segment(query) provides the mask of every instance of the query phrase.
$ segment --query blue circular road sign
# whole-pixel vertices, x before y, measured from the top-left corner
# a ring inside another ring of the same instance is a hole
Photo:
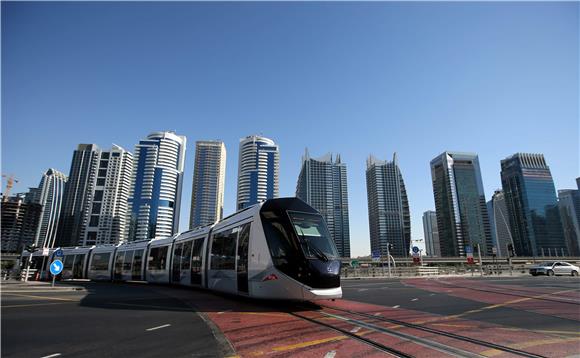
[[[418,253],[420,251],[418,247],[416,246],[415,245],[412,249],[412,250],[414,253]]]
[[[52,275],[57,275],[61,273],[63,269],[63,264],[61,260],[56,260],[52,262],[50,266],[50,271]]]
[[[63,252],[60,248],[56,250],[54,254],[55,257],[64,257],[64,253]]]

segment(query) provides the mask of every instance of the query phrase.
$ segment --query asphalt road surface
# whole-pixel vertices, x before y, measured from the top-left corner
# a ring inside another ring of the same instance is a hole
[[[580,279],[569,277],[517,277],[487,278],[462,278],[439,278],[342,280],[343,299],[308,305],[285,302],[267,302],[211,293],[203,290],[143,284],[126,284],[79,282],[71,284],[81,290],[52,292],[47,286],[2,285],[2,357],[175,357],[274,356],[339,357],[399,355],[404,356],[482,356],[505,357],[528,354],[535,357],[570,357],[580,353]]]

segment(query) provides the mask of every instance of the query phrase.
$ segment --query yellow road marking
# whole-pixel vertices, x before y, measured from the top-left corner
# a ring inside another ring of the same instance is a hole
[[[284,317],[290,317],[286,314],[282,313],[275,313],[257,312],[229,312],[232,313],[237,313],[247,315],[256,315],[265,316]]]
[[[10,293],[4,295],[20,297],[35,298],[36,298],[48,300],[69,301],[78,302],[79,300],[62,298],[56,297],[37,296],[35,295],[27,295]]]
[[[574,335],[580,335],[580,332],[576,331],[569,331],[549,330],[529,330],[517,328],[502,328],[500,329],[511,331],[529,331],[542,333],[555,334]]]
[[[439,326],[451,327],[464,328],[476,328],[470,325],[451,324],[440,323],[435,323],[432,325]]]
[[[3,305],[2,308],[11,308],[28,307],[39,306],[54,305],[67,304],[67,302],[54,302],[50,303],[46,303],[32,304],[14,305]]]
[[[293,350],[294,349],[307,347],[324,343],[341,340],[349,338],[350,337],[342,335],[340,336],[335,336],[322,339],[315,340],[303,342],[295,344],[283,346],[280,346],[272,348],[272,351],[278,352],[281,351]]]

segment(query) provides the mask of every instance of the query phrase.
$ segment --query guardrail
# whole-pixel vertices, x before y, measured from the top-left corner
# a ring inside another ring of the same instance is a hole
[[[367,278],[378,277],[382,278],[391,277],[414,277],[431,276],[454,275],[478,276],[482,275],[478,265],[470,266],[414,266],[392,267],[390,275],[388,267],[359,267],[355,268],[342,266],[341,275],[344,278]],[[520,264],[511,266],[505,265],[486,265],[482,266],[483,275],[490,276],[505,276],[527,274],[528,270],[527,265]]]

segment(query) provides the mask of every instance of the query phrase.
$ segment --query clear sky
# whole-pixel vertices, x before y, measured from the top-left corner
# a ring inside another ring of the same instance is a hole
[[[96,143],[105,149],[115,143],[133,151],[134,145],[153,130],[174,130],[189,140],[182,205],[181,229],[188,225],[195,140],[222,139],[227,147],[225,214],[235,211],[238,148],[239,138],[259,132],[281,145],[280,195],[293,197],[305,147],[315,157],[329,152],[340,153],[348,171],[352,255],[367,255],[370,251],[364,162],[369,154],[388,160],[396,150],[410,199],[413,239],[423,238],[421,212],[434,208],[429,161],[445,150],[478,152],[487,200],[500,185],[500,159],[519,151],[545,153],[558,189],[573,188],[579,172],[579,3],[460,3],[456,2],[278,3],[114,3],[110,2],[2,3],[2,173],[14,174],[19,180],[14,193],[38,185],[42,172],[51,166],[68,174],[72,153],[78,143]]]

